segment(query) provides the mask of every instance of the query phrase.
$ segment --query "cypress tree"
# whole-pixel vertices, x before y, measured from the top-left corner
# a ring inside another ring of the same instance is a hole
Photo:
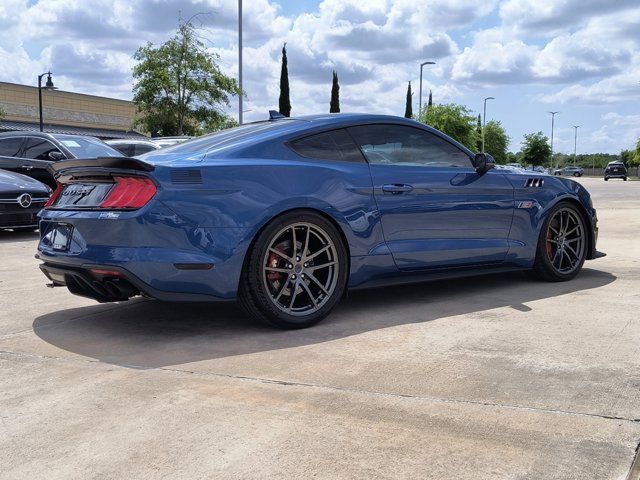
[[[428,107],[431,107],[432,105],[432,93],[431,88],[429,92],[428,103]]]
[[[340,87],[339,86],[337,73],[334,69],[333,74],[333,80],[331,93],[330,106],[330,113],[340,113],[339,95],[339,91]]]
[[[480,152],[482,148],[482,127],[481,114],[478,114],[477,121],[477,125],[476,129],[477,131],[477,151]]]
[[[291,107],[289,93],[288,64],[286,50],[286,41],[283,46],[282,53],[282,60],[280,82],[279,111],[282,114],[286,117],[289,117],[291,112]]]
[[[409,80],[408,85],[408,87],[406,97],[406,104],[404,117],[407,118],[411,118],[413,117],[412,104],[412,97],[411,84]]]

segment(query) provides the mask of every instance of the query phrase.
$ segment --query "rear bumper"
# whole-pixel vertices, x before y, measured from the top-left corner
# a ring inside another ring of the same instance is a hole
[[[130,272],[120,266],[84,264],[80,266],[67,265],[59,263],[45,262],[40,265],[41,272],[51,281],[49,287],[66,286],[71,293],[96,300],[101,303],[123,301],[135,296],[140,295],[164,301],[188,302],[215,301],[223,301],[228,299],[208,295],[162,291],[154,288]],[[41,255],[36,257],[42,259]]]

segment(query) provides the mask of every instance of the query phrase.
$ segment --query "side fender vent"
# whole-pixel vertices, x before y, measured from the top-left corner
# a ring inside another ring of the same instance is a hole
[[[180,185],[191,184],[202,184],[202,177],[200,169],[176,169],[170,171],[171,179],[171,183]]]
[[[542,178],[530,178],[526,180],[525,185],[526,188],[539,188],[543,186],[544,184],[544,179]]]

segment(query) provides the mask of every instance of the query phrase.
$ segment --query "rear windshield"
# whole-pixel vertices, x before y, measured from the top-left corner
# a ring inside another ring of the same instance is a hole
[[[172,152],[185,154],[192,153],[205,153],[214,150],[221,150],[228,146],[241,144],[244,139],[253,139],[256,135],[265,134],[275,134],[292,127],[301,120],[291,120],[285,120],[258,122],[224,130],[215,133],[200,137],[162,149],[162,153]]]
[[[73,154],[77,158],[117,157],[121,157],[122,153],[114,149],[95,137],[83,137],[71,135],[53,135],[56,140],[57,140]]]

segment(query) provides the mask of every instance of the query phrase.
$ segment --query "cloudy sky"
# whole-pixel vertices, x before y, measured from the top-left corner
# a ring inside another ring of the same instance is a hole
[[[573,125],[580,125],[578,152],[616,152],[633,146],[640,135],[640,1],[631,0],[244,0],[244,64],[246,120],[263,119],[270,108],[278,107],[280,52],[283,42],[287,42],[293,114],[328,112],[332,69],[339,71],[342,111],[403,114],[407,81],[411,80],[417,93],[420,61],[433,60],[437,65],[425,67],[424,100],[432,88],[435,102],[457,102],[480,113],[484,96],[497,97],[489,104],[487,117],[503,121],[511,138],[511,150],[518,150],[523,134],[540,130],[550,134],[550,110],[557,110],[555,151],[573,152]],[[0,81],[35,84],[37,74],[51,68],[60,89],[130,99],[132,54],[144,41],[161,42],[170,37],[180,19],[196,14],[205,43],[220,56],[219,65],[228,75],[237,76],[237,0],[0,0]],[[237,105],[229,109],[236,116]],[[413,105],[417,111],[418,94]]]

